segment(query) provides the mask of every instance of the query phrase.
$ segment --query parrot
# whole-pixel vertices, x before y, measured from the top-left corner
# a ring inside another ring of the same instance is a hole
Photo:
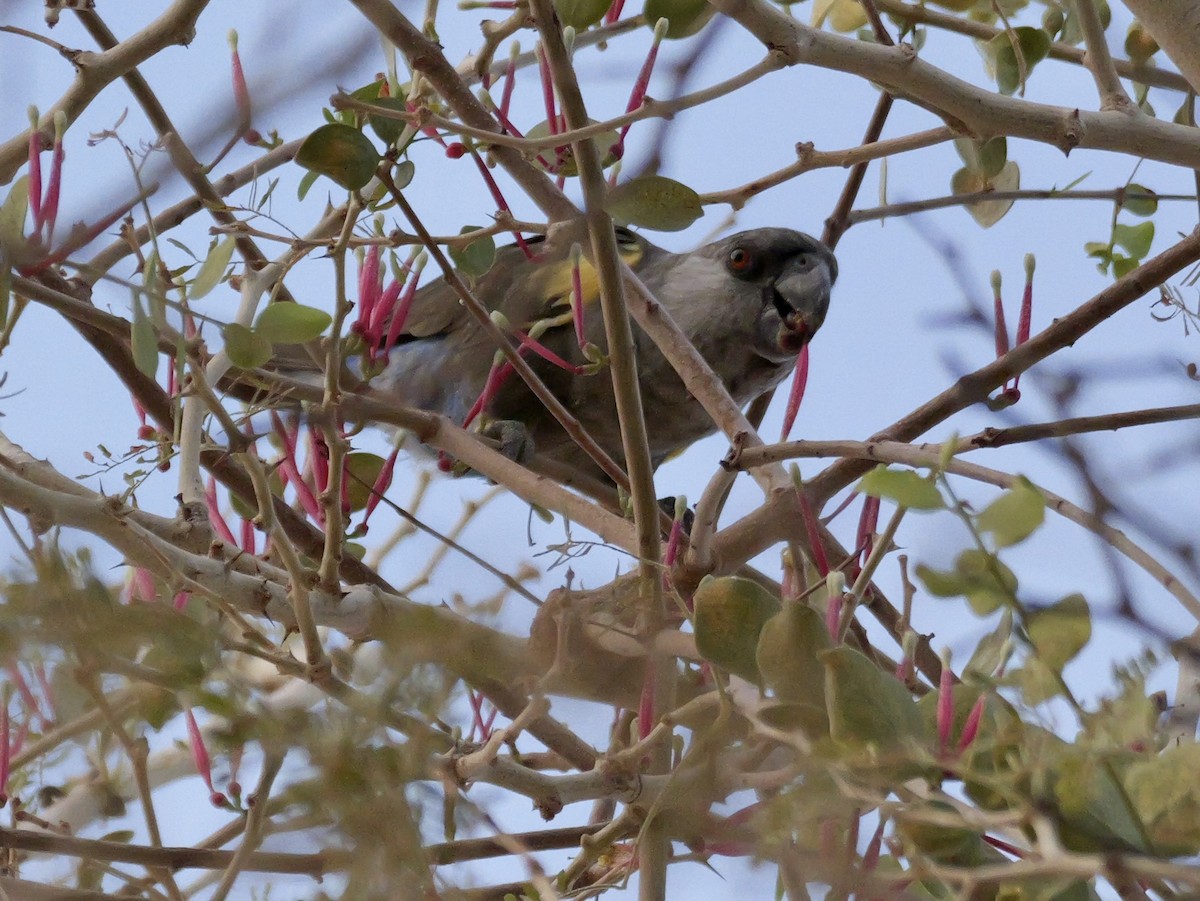
[[[619,254],[693,343],[740,406],[777,385],[794,369],[798,355],[824,322],[839,269],[832,251],[814,237],[788,228],[766,227],[739,232],[686,253],[672,253],[625,227],[615,228]],[[534,465],[546,463],[557,478],[569,484],[573,476],[612,484],[603,471],[567,434],[519,377],[513,375],[491,390],[482,409],[473,411],[494,374],[496,347],[446,280],[440,279],[419,288],[381,368],[368,381],[376,396],[446,416],[460,426],[468,420],[512,458]],[[489,271],[474,280],[473,294],[509,330],[534,331],[543,347],[576,368],[567,370],[531,353],[526,358],[553,393],[618,464],[625,464],[610,372],[585,354],[573,323],[572,296],[583,295],[583,346],[606,347],[596,272],[560,234],[551,239],[534,238],[499,249]],[[652,466],[656,467],[717,428],[649,337],[634,326],[635,356]]]

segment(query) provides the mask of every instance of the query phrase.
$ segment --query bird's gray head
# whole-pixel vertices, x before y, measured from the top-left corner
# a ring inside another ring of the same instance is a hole
[[[808,342],[823,323],[829,304],[831,290],[837,276],[837,263],[832,251],[815,238],[794,230],[779,228],[761,228],[736,234],[706,246],[699,253],[723,266],[726,273],[744,287],[750,287],[757,307],[752,337],[755,352],[768,361],[780,363],[793,359]]]

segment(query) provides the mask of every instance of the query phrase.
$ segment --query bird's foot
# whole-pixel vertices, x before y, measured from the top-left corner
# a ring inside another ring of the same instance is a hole
[[[517,420],[494,420],[486,425],[480,432],[482,436],[495,442],[500,453],[514,462],[525,464],[534,456],[534,442],[525,424]]]

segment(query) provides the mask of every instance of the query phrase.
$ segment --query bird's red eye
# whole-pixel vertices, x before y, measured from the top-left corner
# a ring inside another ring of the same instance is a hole
[[[743,273],[748,271],[752,268],[753,262],[752,256],[748,251],[740,247],[736,247],[730,253],[728,259],[728,263],[730,270],[736,273]]]

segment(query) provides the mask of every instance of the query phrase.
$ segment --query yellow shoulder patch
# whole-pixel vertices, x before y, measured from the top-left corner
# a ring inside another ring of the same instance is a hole
[[[537,283],[540,296],[545,297],[547,308],[569,306],[572,291],[573,273],[570,258],[546,264],[538,275]],[[580,262],[580,278],[582,298],[585,305],[595,302],[599,296],[599,280],[595,269],[587,259],[583,258]],[[641,246],[632,242],[618,243],[618,248],[622,261],[632,268],[636,268],[643,255]]]

